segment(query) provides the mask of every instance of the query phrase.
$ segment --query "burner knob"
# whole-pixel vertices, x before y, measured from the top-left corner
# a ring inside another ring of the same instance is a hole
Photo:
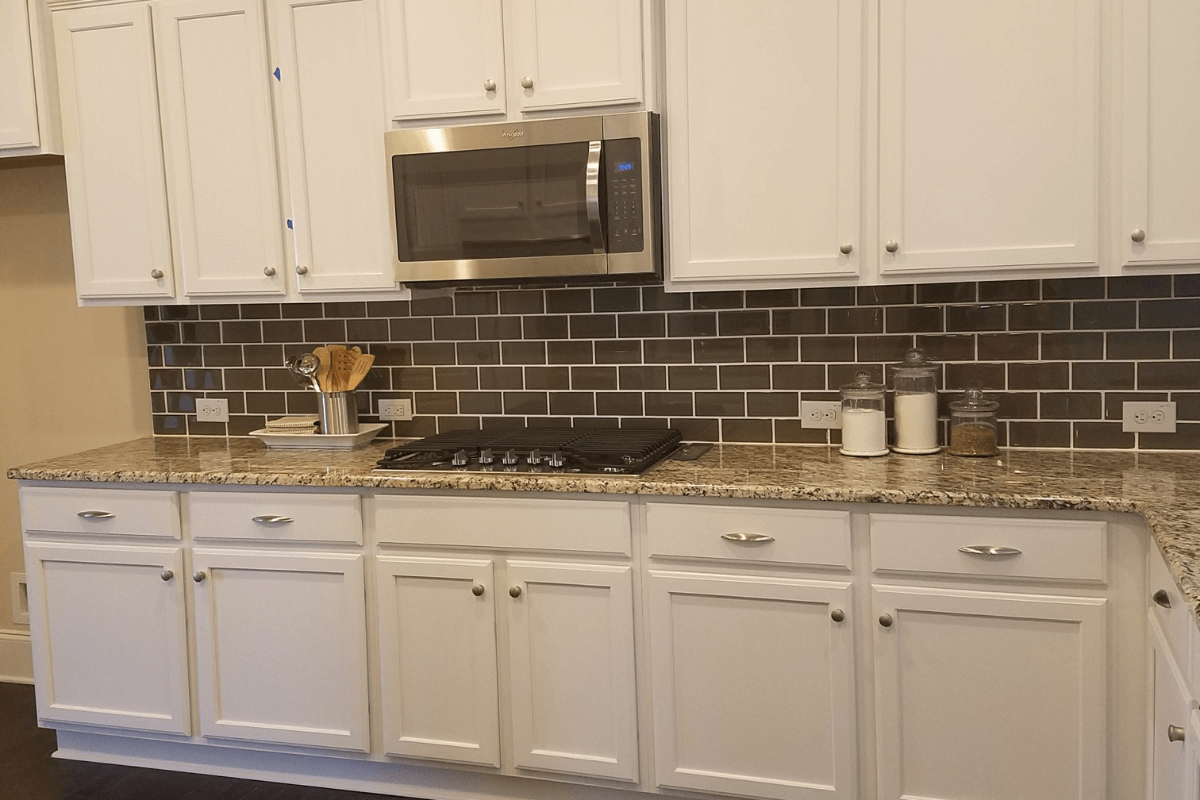
[[[478,458],[478,462],[482,465],[490,465],[494,463],[495,459],[491,448],[485,448],[480,451]]]
[[[517,464],[518,458],[515,450],[509,448],[502,457],[502,463],[507,466],[511,466]]]
[[[452,456],[452,466],[467,466],[469,459],[469,453],[464,449],[460,449]]]
[[[540,465],[544,459],[540,449],[533,449],[528,456],[528,463],[533,466]]]
[[[556,468],[561,468],[564,466],[566,458],[564,453],[560,451],[556,451],[550,454],[548,461],[549,466]]]

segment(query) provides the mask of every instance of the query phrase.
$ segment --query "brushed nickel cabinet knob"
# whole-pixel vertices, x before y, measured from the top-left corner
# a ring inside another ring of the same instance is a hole
[[[887,628],[891,627],[893,624],[893,617],[889,614],[884,614],[879,617],[879,623],[882,627]]]
[[[509,591],[509,593],[512,598],[519,598],[522,592],[520,586],[513,586]]]
[[[194,582],[198,583],[202,583],[207,577],[205,571],[197,571],[193,573],[193,578]]]
[[[835,622],[840,623],[845,620],[845,612],[841,609],[833,609],[831,613],[831,619]]]
[[[1185,741],[1185,730],[1181,726],[1169,725],[1167,729],[1167,737],[1169,742],[1181,742]]]
[[[160,574],[161,581],[168,582],[173,579],[174,575],[173,571],[169,569],[163,569]]]
[[[521,86],[525,89],[532,89],[534,84],[532,79],[529,77],[524,77],[521,81]]]
[[[152,269],[150,274],[153,279],[160,279],[164,277],[164,272],[159,269]]]
[[[851,243],[843,243],[838,250],[844,255],[848,255],[852,253],[853,247]]]
[[[298,265],[296,268],[296,273],[299,275],[304,275],[308,273],[308,267],[304,265]]]
[[[893,240],[886,241],[885,247],[886,251],[890,253],[895,253],[899,250],[899,245],[897,241]]]
[[[479,584],[475,584],[472,588],[472,592],[474,596],[479,597],[483,595],[485,591],[485,587]]]
[[[268,277],[274,277],[276,274],[276,269],[272,266],[268,266],[264,268],[264,274]]]
[[[1137,243],[1141,243],[1145,240],[1146,234],[1144,230],[1140,229],[1135,229],[1131,234],[1131,238],[1133,242]]]
[[[492,92],[496,91],[497,86],[494,80],[485,80],[484,84],[485,92]]]

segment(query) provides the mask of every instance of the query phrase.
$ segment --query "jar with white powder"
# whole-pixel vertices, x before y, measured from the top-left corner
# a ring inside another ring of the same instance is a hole
[[[840,387],[842,423],[842,444],[840,452],[844,455],[857,456],[879,456],[888,454],[886,439],[886,420],[884,406],[884,384],[872,382],[870,374],[866,371],[857,373],[853,382]]]
[[[894,367],[894,394],[895,440],[893,448],[896,452],[911,454],[927,454],[939,452],[936,380],[937,369],[920,348],[911,348],[905,354],[904,361]]]

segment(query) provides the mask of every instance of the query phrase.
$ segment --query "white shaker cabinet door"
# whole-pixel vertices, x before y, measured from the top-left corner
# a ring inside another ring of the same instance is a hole
[[[860,267],[860,195],[863,4],[857,0],[762,0],[752,3],[731,3],[720,0],[666,0],[666,146],[672,281],[683,283],[722,280],[745,281],[837,277],[853,282]]]
[[[241,740],[366,752],[369,748],[363,556],[356,554],[261,552],[196,548],[193,555],[200,732],[203,737]]]
[[[67,9],[53,13],[62,118],[65,164],[77,289],[80,298],[157,298],[174,296],[174,272],[168,218],[150,8],[147,4],[125,4]]]
[[[507,567],[508,587],[502,600],[508,607],[513,756],[516,768],[585,775],[635,782],[638,776],[636,697],[634,670],[631,567],[508,561]]]
[[[283,253],[284,229],[280,206],[266,44],[266,27],[261,0],[169,0],[153,5],[160,82],[162,86],[163,133],[169,159],[168,181],[185,294],[190,296],[220,294],[285,294],[286,288]]]
[[[879,233],[880,273],[886,276],[1046,265],[1096,265],[1097,259],[1099,0],[890,0],[880,4],[880,78]]]
[[[1123,4],[1124,78],[1124,151],[1123,220],[1119,249],[1124,265],[1187,263],[1200,262],[1200,149],[1197,145],[1197,133],[1200,129],[1200,4],[1192,0],[1128,0]]]
[[[954,800],[986,798],[1021,798],[1025,800],[1102,800],[1107,797],[1106,600],[1100,599],[878,586],[873,591],[879,800],[921,797]]]
[[[298,288],[301,293],[394,288],[392,240],[383,139],[386,123],[378,7],[376,0],[270,0],[273,53],[277,61],[282,104],[290,215]]]
[[[16,148],[36,147],[40,143],[28,11],[26,0],[0,0],[0,77],[0,140],[0,151]]]
[[[134,730],[181,734],[191,733],[182,551],[179,547],[113,546],[26,542],[25,546],[38,711],[41,721],[87,724]]]
[[[503,53],[503,26],[500,0],[381,0],[388,79],[389,115],[396,120],[506,113],[506,90]]]
[[[640,102],[643,96],[642,17],[640,0],[512,0],[513,63],[516,74],[509,76],[520,110],[529,111],[577,106],[596,106]]]
[[[493,561],[486,559],[459,559],[389,556],[378,556],[376,567],[376,590],[378,599],[384,747],[387,754],[499,767],[499,728]]]
[[[1197,796],[1189,790],[1193,772],[1192,751],[1196,743],[1187,741],[1189,735],[1188,730],[1192,708],[1183,676],[1174,659],[1156,620],[1151,616],[1151,621],[1147,624],[1151,657],[1152,701],[1152,715],[1149,734],[1149,800],[1180,800]]]
[[[677,573],[650,570],[650,619],[656,785],[723,795],[789,800],[854,799],[857,772],[852,612],[849,583],[740,576]]]

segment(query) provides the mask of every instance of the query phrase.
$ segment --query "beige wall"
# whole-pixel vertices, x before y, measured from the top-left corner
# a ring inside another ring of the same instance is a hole
[[[24,629],[11,621],[10,573],[24,572],[16,484],[2,475],[11,466],[151,434],[145,337],[141,308],[78,308],[75,293],[64,173],[61,165],[15,166],[0,162],[0,346],[5,349],[0,387],[0,631]]]

